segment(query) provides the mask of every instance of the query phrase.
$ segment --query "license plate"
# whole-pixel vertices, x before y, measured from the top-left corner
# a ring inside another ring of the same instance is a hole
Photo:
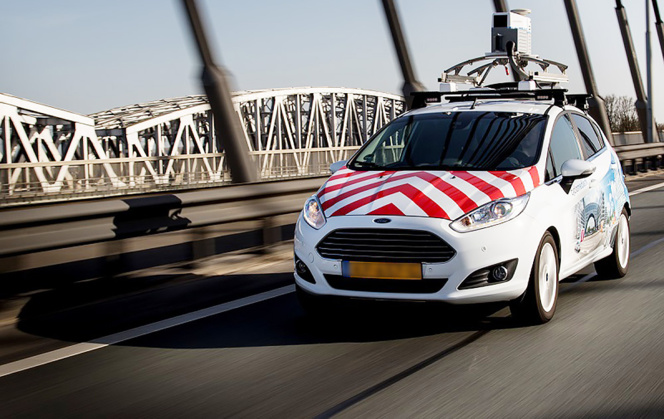
[[[389,279],[400,280],[422,280],[422,271],[420,263],[397,263],[375,262],[343,261],[342,266],[342,273],[344,277],[361,278]]]

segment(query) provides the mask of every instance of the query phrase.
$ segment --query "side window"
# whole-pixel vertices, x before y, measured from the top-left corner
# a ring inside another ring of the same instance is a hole
[[[564,162],[571,159],[583,159],[572,124],[566,114],[556,121],[552,134],[550,146],[550,156],[552,160],[554,176],[561,175],[561,168]]]
[[[572,114],[571,117],[577,128],[581,137],[580,138],[584,156],[586,158],[590,157],[603,148],[602,142],[589,120],[583,116],[576,114]]]
[[[593,122],[591,124],[594,130],[594,131],[598,138],[600,149],[604,149],[605,147],[605,137],[602,131],[599,127],[597,123]]]

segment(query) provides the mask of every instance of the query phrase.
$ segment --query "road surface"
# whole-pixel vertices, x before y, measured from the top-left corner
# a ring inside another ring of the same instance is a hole
[[[664,417],[664,176],[658,175],[629,182],[630,191],[661,184],[658,188],[632,196],[632,257],[629,275],[621,280],[599,280],[589,269],[563,282],[555,319],[544,326],[522,327],[512,322],[505,308],[484,319],[472,319],[463,311],[408,304],[376,304],[360,312],[342,309],[327,323],[306,319],[292,292],[116,344],[0,377],[0,416],[7,417],[371,417],[545,418],[558,417]]]

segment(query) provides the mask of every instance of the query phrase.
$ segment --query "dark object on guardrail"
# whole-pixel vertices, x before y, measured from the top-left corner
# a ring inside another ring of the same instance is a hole
[[[624,173],[635,174],[639,171],[646,171],[649,169],[656,169],[664,166],[664,143],[654,143],[630,145],[615,147],[616,152],[622,165]]]
[[[321,186],[325,178],[319,177],[275,182],[264,182],[241,185],[230,185],[218,188],[173,194],[164,194],[136,198],[107,200],[69,204],[45,205],[24,209],[11,209],[0,212],[0,256],[20,255],[25,253],[145,235],[169,231],[217,224],[252,220],[299,212],[307,198]]]

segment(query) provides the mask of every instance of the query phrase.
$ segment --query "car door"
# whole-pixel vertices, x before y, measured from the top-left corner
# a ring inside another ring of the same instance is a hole
[[[565,161],[572,159],[584,159],[584,157],[575,127],[568,112],[564,112],[555,121],[548,149],[545,180],[550,199],[551,208],[555,218],[554,223],[560,234],[560,247],[559,252],[561,260],[560,271],[562,278],[580,269],[589,257],[589,253],[583,251],[587,245],[592,245],[593,241],[585,242],[588,223],[594,228],[593,223],[597,217],[594,213],[594,207],[586,211],[585,199],[591,189],[590,184],[597,179],[594,174],[588,178],[578,179],[568,183],[562,176],[562,166]]]
[[[605,145],[596,126],[584,115],[573,113],[569,115],[575,127],[584,158],[594,164],[596,169],[590,179],[589,190],[583,200],[583,204],[587,221],[580,253],[584,256],[593,259],[596,254],[601,252],[610,244],[611,228],[616,222],[615,216],[617,200],[614,192],[616,188],[616,172],[620,177],[619,162]]]

